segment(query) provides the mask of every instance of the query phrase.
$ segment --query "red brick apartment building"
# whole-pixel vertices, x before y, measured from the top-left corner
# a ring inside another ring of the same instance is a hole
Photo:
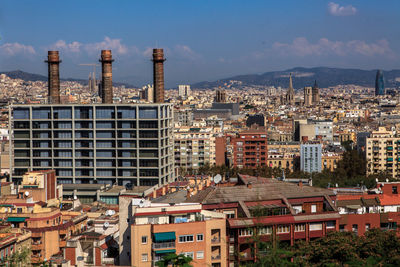
[[[236,137],[231,137],[231,144],[233,147],[233,166],[240,168],[255,168],[258,166],[267,166],[268,157],[267,140],[267,132],[265,128],[257,128],[244,131],[238,133]]]
[[[353,193],[351,190],[333,189],[338,191],[337,198],[337,206],[341,217],[339,229],[341,231],[351,231],[359,235],[364,235],[367,230],[374,228],[380,228],[384,230],[397,230],[397,226],[400,222],[400,182],[378,182],[377,188],[366,192]]]
[[[291,245],[297,240],[310,240],[324,236],[330,231],[338,231],[340,216],[334,203],[336,196],[332,190],[307,186],[270,179],[243,175],[239,175],[237,184],[233,186],[208,187],[186,201],[202,203],[204,209],[220,211],[227,215],[227,233],[228,257],[226,266],[236,266],[250,262],[254,262],[256,255],[252,249],[255,245],[249,239],[256,230],[263,241],[274,240],[278,239]]]

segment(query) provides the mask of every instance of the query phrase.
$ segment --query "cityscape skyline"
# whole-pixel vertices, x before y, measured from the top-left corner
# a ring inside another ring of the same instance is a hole
[[[90,70],[78,64],[98,62],[97,50],[112,49],[115,55],[115,80],[136,84],[145,84],[151,81],[151,49],[156,46],[165,48],[167,78],[166,86],[214,80],[239,74],[260,73],[299,66],[325,66],[370,69],[389,69],[398,68],[400,40],[394,32],[399,31],[391,25],[398,25],[399,19],[395,11],[399,3],[387,0],[384,5],[376,1],[366,1],[362,4],[339,1],[307,1],[300,3],[289,1],[282,3],[266,3],[256,1],[250,6],[237,1],[231,2],[220,2],[214,5],[212,10],[201,4],[176,1],[169,3],[154,2],[148,3],[134,3],[122,2],[118,7],[105,1],[94,5],[85,2],[77,8],[77,2],[48,4],[44,1],[34,7],[28,2],[22,1],[17,5],[10,1],[5,1],[0,11],[0,71],[8,71],[17,69],[42,74],[46,74],[46,66],[37,64],[49,49],[60,50],[63,62],[61,76],[86,79]],[[109,8],[108,19],[98,15],[105,7]],[[35,7],[36,13],[30,12]],[[25,20],[18,20],[22,15]],[[52,9],[61,11],[53,13]],[[70,20],[72,14],[76,17]]]

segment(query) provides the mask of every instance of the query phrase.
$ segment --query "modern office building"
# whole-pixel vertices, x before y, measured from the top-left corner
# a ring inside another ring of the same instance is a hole
[[[10,125],[12,148],[12,181],[17,182],[21,180],[24,173],[28,171],[51,169],[55,169],[58,183],[117,183],[121,185],[129,183],[133,185],[149,185],[162,184],[173,180],[173,117],[172,104],[91,104],[87,105],[75,104],[16,105],[10,106]]]
[[[321,172],[322,168],[322,144],[318,143],[304,143],[306,144],[301,144],[300,149],[300,167],[301,171],[312,173],[315,172]]]
[[[375,88],[375,94],[376,96],[381,95],[385,95],[384,82],[384,78],[382,70],[378,70],[376,75]]]

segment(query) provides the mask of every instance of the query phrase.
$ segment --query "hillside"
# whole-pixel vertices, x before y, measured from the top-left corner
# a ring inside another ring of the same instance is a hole
[[[13,79],[21,79],[25,81],[46,81],[48,80],[47,76],[25,72],[20,70],[14,70],[16,71],[12,71],[0,72],[0,74],[5,74],[9,77]],[[88,80],[69,78],[62,78],[61,81],[72,81],[77,82],[83,84],[88,84]],[[114,87],[115,86],[124,86],[128,88],[136,88],[130,84],[118,82],[113,82]]]
[[[311,86],[314,84],[314,80],[317,80],[318,86],[324,88],[339,85],[351,84],[370,87],[375,87],[375,82],[376,70],[345,69],[337,68],[318,67],[314,68],[306,68],[299,67],[282,71],[268,72],[261,74],[240,75],[215,81],[211,82],[202,82],[191,85],[193,89],[200,89],[211,88],[221,86],[231,80],[241,81],[243,86],[250,85],[271,86],[287,88],[289,81],[288,77],[291,72],[293,76],[293,86],[298,89],[307,86]],[[383,71],[385,80],[385,87],[396,87],[400,86],[400,70],[391,70],[389,71]]]

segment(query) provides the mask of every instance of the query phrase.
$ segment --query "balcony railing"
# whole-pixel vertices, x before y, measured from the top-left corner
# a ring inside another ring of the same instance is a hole
[[[153,243],[152,248],[155,249],[171,248],[175,248],[175,242],[166,242],[164,243]]]
[[[215,255],[213,256],[212,254],[211,259],[213,260],[217,260],[221,259],[221,255]]]
[[[211,241],[213,243],[220,243],[220,238],[216,237],[214,238],[212,238]]]

